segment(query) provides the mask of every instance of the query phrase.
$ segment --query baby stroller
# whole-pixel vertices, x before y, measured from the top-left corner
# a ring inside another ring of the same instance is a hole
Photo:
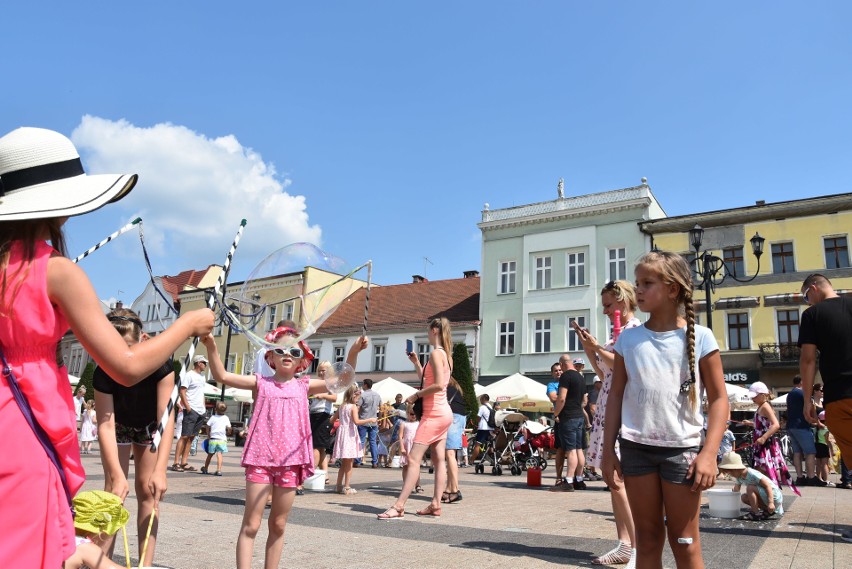
[[[504,465],[510,466],[513,475],[520,475],[523,470],[523,462],[519,462],[515,450],[515,446],[520,436],[522,436],[521,427],[527,421],[526,415],[513,411],[498,413],[494,420],[497,426],[479,458],[474,463],[474,473],[479,474],[484,473],[486,462],[491,464],[491,475],[502,475]]]
[[[546,469],[548,464],[545,453],[548,449],[553,448],[555,440],[552,428],[533,421],[526,421],[519,431],[515,448],[516,461],[522,465],[524,471],[531,468]]]

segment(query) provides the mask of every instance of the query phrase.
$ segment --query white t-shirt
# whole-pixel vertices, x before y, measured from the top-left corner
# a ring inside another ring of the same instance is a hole
[[[78,422],[81,421],[82,408],[85,403],[85,396],[80,396],[78,397],[74,397],[75,410],[76,414],[76,418]]]
[[[687,393],[680,393],[680,385],[689,378],[689,367],[686,352],[686,328],[664,332],[652,332],[643,325],[623,331],[614,347],[615,351],[624,358],[628,378],[623,399],[621,436],[630,441],[653,446],[679,448],[701,445],[702,439],[703,417],[701,407],[704,389],[700,376],[698,361],[719,348],[711,330],[702,326],[695,325],[696,388],[698,404],[693,411]]]
[[[192,411],[202,414],[205,414],[204,387],[206,382],[204,376],[193,370],[188,370],[181,382],[181,388],[186,388],[186,397]]]
[[[231,423],[227,415],[221,415],[215,414],[207,420],[207,425],[210,430],[210,439],[222,441],[227,440],[227,428],[231,428]]]
[[[488,405],[482,404],[478,411],[479,422],[478,423],[478,430],[492,430],[488,423],[488,419],[490,415],[491,409]]]

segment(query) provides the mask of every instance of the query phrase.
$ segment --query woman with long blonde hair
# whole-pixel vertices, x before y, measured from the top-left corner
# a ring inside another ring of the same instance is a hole
[[[420,516],[437,517],[441,515],[441,497],[446,485],[446,440],[448,431],[453,419],[452,412],[447,400],[446,391],[452,369],[452,349],[450,323],[444,317],[434,319],[429,323],[428,336],[432,350],[425,368],[421,366],[416,354],[412,353],[408,355],[423,379],[423,387],[408,398],[408,402],[413,404],[419,399],[423,399],[423,410],[420,422],[408,460],[413,464],[420,464],[427,449],[431,448],[431,454],[435,476],[435,484],[431,503],[425,508],[416,512]],[[376,516],[381,520],[403,519],[404,515],[404,506],[409,496],[414,489],[419,475],[419,469],[409,469],[403,488],[396,502],[383,513]]]

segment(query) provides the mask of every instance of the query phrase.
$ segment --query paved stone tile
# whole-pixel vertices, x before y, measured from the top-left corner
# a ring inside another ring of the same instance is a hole
[[[472,469],[461,469],[462,502],[444,506],[441,519],[420,519],[412,513],[429,502],[427,495],[412,496],[404,521],[380,522],[374,517],[393,502],[401,486],[400,470],[360,468],[353,471],[354,497],[327,492],[309,492],[297,498],[288,523],[282,567],[335,568],[409,568],[487,567],[496,569],[590,567],[591,558],[610,549],[616,541],[609,496],[600,482],[589,483],[589,491],[553,494],[546,490],[554,482],[552,469],[545,470],[541,488],[527,488],[526,477],[475,475]],[[703,513],[700,521],[705,562],[709,569],[852,567],[852,545],[839,540],[839,532],[852,530],[852,492],[825,488],[804,488],[802,498],[784,495],[787,514],[779,521],[757,523],[715,519]],[[157,566],[178,569],[234,567],[236,539],[243,512],[244,481],[237,448],[225,458],[224,477],[207,476],[196,473],[169,473],[169,493],[161,506],[162,518],[157,555]],[[88,475],[86,489],[102,488],[103,478],[99,456],[95,454],[83,457]],[[265,526],[257,539],[254,567],[261,568]],[[135,521],[135,505],[132,494],[128,499],[132,528]],[[430,493],[432,478],[424,469],[422,483]],[[136,564],[136,535],[130,535],[132,559]],[[669,551],[664,552],[664,567],[675,567]],[[204,460],[200,454],[189,461],[199,469]],[[125,562],[119,545],[115,562]],[[333,483],[338,472],[332,468],[330,476]]]

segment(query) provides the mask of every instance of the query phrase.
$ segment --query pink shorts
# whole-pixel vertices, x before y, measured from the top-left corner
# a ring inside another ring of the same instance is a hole
[[[299,484],[299,475],[302,469],[300,466],[265,467],[260,466],[245,466],[245,477],[248,482],[263,484],[271,484],[283,488],[296,488]]]

